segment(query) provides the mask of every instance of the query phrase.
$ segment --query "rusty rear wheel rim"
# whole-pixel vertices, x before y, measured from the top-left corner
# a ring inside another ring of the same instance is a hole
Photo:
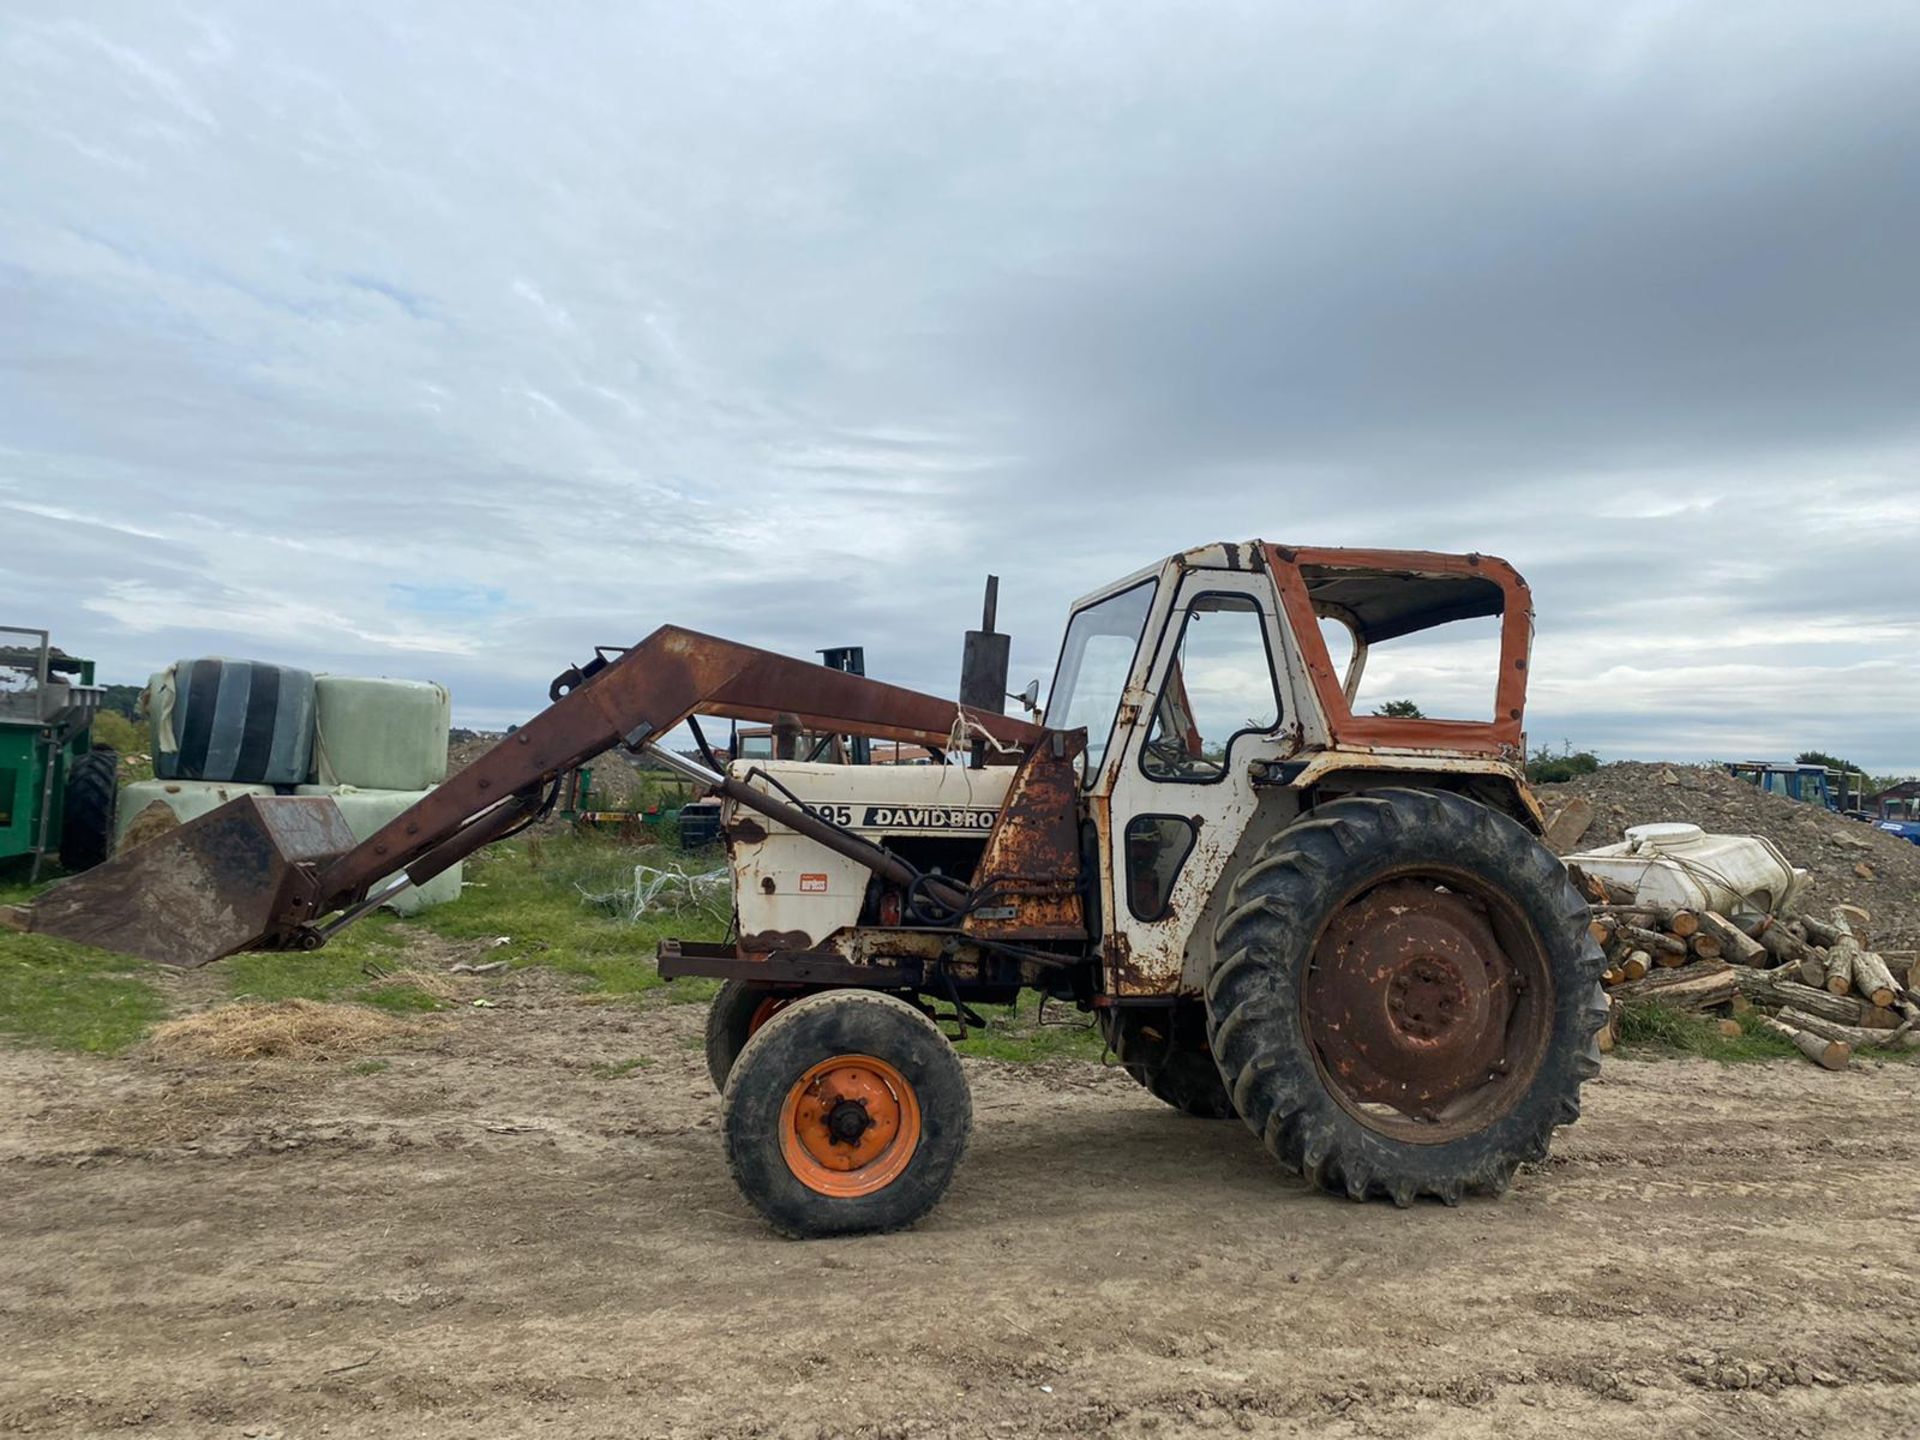
[[[1319,934],[1302,987],[1304,1029],[1323,1080],[1336,1100],[1366,1127],[1396,1140],[1439,1144],[1482,1129],[1512,1109],[1529,1087],[1549,1047],[1554,1006],[1550,961],[1537,931],[1509,896],[1465,871],[1423,866],[1375,878],[1336,908]]]
[[[896,1181],[909,1166],[922,1134],[922,1120],[917,1094],[895,1066],[872,1055],[837,1055],[813,1065],[794,1082],[783,1103],[779,1124],[782,1156],[794,1176],[814,1192],[838,1198],[853,1198],[873,1193]]]

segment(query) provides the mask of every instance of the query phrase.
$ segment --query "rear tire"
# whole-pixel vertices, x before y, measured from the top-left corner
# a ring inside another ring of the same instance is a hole
[[[1205,1119],[1230,1119],[1236,1116],[1232,1100],[1208,1046],[1203,1006],[1180,1004],[1168,1007],[1113,1007],[1101,1012],[1102,1031],[1108,1045],[1126,1072],[1153,1096],[1189,1116]]]
[[[966,1148],[971,1126],[971,1098],[958,1059],[935,1024],[905,1001],[871,991],[843,990],[803,998],[773,1015],[748,1042],[732,1068],[723,1099],[725,1144],[730,1168],[745,1197],[782,1233],[798,1238],[900,1229],[924,1217],[942,1198]]]
[[[98,747],[74,760],[69,771],[63,805],[63,818],[59,846],[60,865],[69,872],[80,872],[101,864],[113,854],[118,800],[118,754],[109,747]]]
[[[809,993],[803,990],[777,987],[740,980],[727,980],[713,999],[707,1015],[704,1042],[707,1065],[716,1091],[724,1091],[731,1069],[750,1038],[774,1014]]]
[[[1588,932],[1589,911],[1558,860],[1521,825],[1487,807],[1447,793],[1392,788],[1322,805],[1264,844],[1234,882],[1215,932],[1216,961],[1207,987],[1208,1021],[1215,1054],[1243,1119],[1282,1162],[1321,1186],[1360,1199],[1382,1194],[1404,1206],[1423,1193],[1452,1204],[1468,1190],[1501,1192],[1519,1163],[1544,1159],[1554,1128],[1577,1119],[1579,1086],[1600,1068],[1595,1037],[1608,1012],[1597,980],[1604,960]]]

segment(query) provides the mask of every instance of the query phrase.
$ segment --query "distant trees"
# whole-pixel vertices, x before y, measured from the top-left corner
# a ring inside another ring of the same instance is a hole
[[[1526,766],[1527,779],[1537,784],[1563,783],[1577,777],[1593,773],[1601,764],[1594,752],[1573,750],[1570,741],[1564,741],[1558,754],[1544,744],[1529,754]]]
[[[1412,699],[1397,699],[1388,701],[1374,709],[1373,716],[1400,719],[1426,719],[1424,713]]]

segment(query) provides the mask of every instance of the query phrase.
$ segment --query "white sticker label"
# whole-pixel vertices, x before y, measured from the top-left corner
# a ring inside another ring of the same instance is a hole
[[[799,887],[800,893],[826,893],[828,888],[828,875],[823,873],[803,873],[800,876]]]

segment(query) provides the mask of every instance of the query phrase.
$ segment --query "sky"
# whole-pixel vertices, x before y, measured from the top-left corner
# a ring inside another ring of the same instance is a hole
[[[177,4],[10,1],[0,19],[0,622],[43,626],[118,682],[202,653],[447,682],[461,723],[493,728],[537,710],[556,670],[670,621],[796,654],[863,643],[872,675],[950,695],[988,571],[1013,641],[1013,687],[1049,673],[1071,599],[1178,549],[1218,539],[1488,551],[1515,563],[1536,598],[1529,736],[1618,758],[1774,758],[1817,746],[1879,772],[1920,772],[1920,11],[1909,4],[1000,4]],[[1376,685],[1440,711],[1484,708],[1485,647],[1439,644],[1377,659]]]

